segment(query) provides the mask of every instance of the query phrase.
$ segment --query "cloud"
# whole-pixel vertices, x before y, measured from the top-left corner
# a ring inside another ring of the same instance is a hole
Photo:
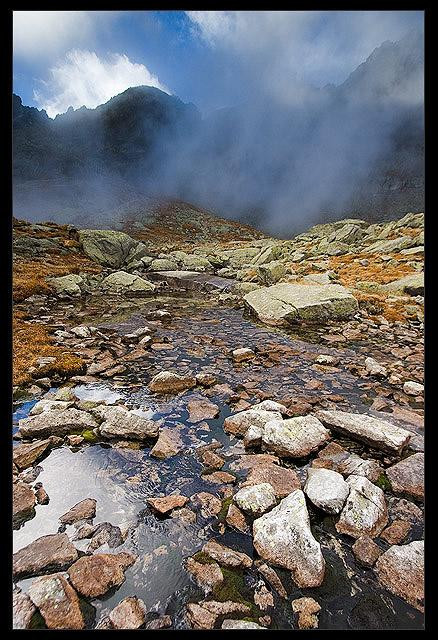
[[[79,46],[93,36],[96,14],[84,11],[13,11],[13,43],[14,57],[32,62],[36,58],[40,59],[58,54],[74,46]]]
[[[82,50],[71,50],[66,54],[64,59],[49,70],[50,79],[46,81],[40,81],[41,89],[34,91],[34,100],[39,107],[44,108],[49,116],[53,118],[58,114],[63,113],[71,106],[76,109],[82,106],[94,108],[130,87],[142,85],[153,86],[170,94],[170,90],[162,84],[144,65],[133,62],[125,55],[114,53],[108,54],[107,58],[99,57],[95,52]]]

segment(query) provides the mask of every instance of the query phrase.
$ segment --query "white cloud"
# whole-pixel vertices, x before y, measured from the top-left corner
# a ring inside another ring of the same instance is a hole
[[[13,41],[14,57],[30,61],[56,55],[74,46],[79,46],[94,34],[94,23],[96,16],[93,12],[79,11],[13,11]]]
[[[82,106],[94,108],[130,87],[145,85],[153,86],[166,92],[171,93],[143,64],[134,63],[125,55],[113,53],[104,58],[100,57],[94,52],[82,50],[71,50],[66,55],[64,59],[49,70],[50,77],[48,81],[41,81],[41,90],[34,90],[34,99],[38,106],[45,109],[49,116],[53,118],[59,113],[63,113],[71,106],[76,109]]]

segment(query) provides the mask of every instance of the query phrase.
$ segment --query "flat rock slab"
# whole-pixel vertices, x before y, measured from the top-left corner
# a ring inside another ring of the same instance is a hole
[[[385,470],[386,474],[391,483],[393,492],[404,497],[413,498],[417,500],[424,500],[424,453],[415,453]]]
[[[12,506],[13,524],[14,528],[19,527],[25,521],[30,519],[36,514],[34,509],[36,501],[35,495],[31,487],[27,484],[23,482],[18,482],[13,484],[13,502]]]
[[[316,417],[310,416],[300,416],[284,420],[273,420],[264,425],[262,433],[262,442],[268,449],[281,457],[301,458],[306,456],[315,451],[325,443],[330,437],[330,433]]]
[[[307,480],[304,488],[304,492],[313,504],[324,511],[331,514],[336,514],[341,511],[350,492],[350,487],[348,483],[344,481],[343,476],[335,471],[322,468],[309,468],[307,474]]]
[[[112,588],[120,586],[125,580],[124,572],[135,562],[136,556],[126,552],[122,552],[118,554],[97,554],[90,556],[84,556],[80,558],[69,568],[68,572],[70,581],[76,590],[85,597],[95,598],[103,595]]]
[[[265,464],[256,465],[252,467],[246,479],[240,486],[244,487],[262,483],[269,483],[272,487],[277,498],[284,498],[295,490],[301,488],[301,484],[298,475],[294,470],[274,464]]]
[[[154,498],[149,498],[147,501],[148,505],[155,511],[161,515],[166,515],[171,511],[176,508],[183,507],[187,503],[188,499],[186,496],[178,495],[170,495],[170,496]]]
[[[244,297],[245,307],[262,322],[269,325],[282,326],[303,321],[322,322],[332,319],[346,319],[358,311],[358,304],[356,300],[347,289],[340,285],[331,284],[327,285],[282,283],[248,292]]]
[[[158,439],[150,451],[150,455],[159,459],[166,459],[175,455],[180,451],[183,445],[179,435],[174,430],[168,429],[161,429],[159,433]]]
[[[206,291],[206,292],[231,290],[235,282],[231,279],[201,273],[194,271],[157,271],[148,273],[148,277],[155,282],[166,283],[170,288],[187,290],[188,291]]]
[[[96,500],[91,498],[86,498],[72,507],[69,511],[62,515],[59,519],[62,524],[69,525],[81,520],[86,520],[94,518],[96,513]]]
[[[99,431],[101,436],[110,439],[116,438],[132,440],[144,441],[158,436],[160,423],[141,416],[133,412],[120,407],[112,407],[102,406],[93,410],[93,415],[103,421],[100,426]]]
[[[51,443],[50,439],[45,439],[26,444],[20,444],[13,448],[13,461],[20,470],[25,469],[34,464],[38,460],[42,458],[45,453],[49,451],[51,447]]]
[[[300,588],[321,586],[325,571],[325,564],[320,545],[313,536],[310,527],[310,522],[304,494],[301,490],[295,490],[268,513],[255,520],[253,526],[254,547],[259,555],[270,564],[290,570],[293,579]]]
[[[376,560],[375,569],[374,569],[381,584],[390,591],[403,599],[420,611],[424,611],[424,541],[414,541],[409,544],[400,546],[392,546]]]
[[[205,553],[211,558],[224,566],[234,568],[248,568],[252,566],[252,559],[246,554],[242,552],[236,551],[213,540],[209,540],[204,546],[202,550]]]
[[[108,615],[112,628],[117,629],[139,629],[145,622],[145,618],[147,611],[145,604],[142,600],[136,597],[127,597],[120,602]]]
[[[244,436],[251,427],[257,428],[259,437],[261,438],[262,429],[266,423],[272,420],[282,420],[282,415],[277,411],[270,411],[258,408],[254,409],[250,409],[244,410],[227,417],[224,421],[224,428],[225,432],[235,435],[239,435]]]
[[[38,608],[45,621],[46,624],[49,629],[69,629],[76,630],[83,629],[85,625],[77,594],[66,579],[63,574],[58,573],[53,575],[45,576],[35,579],[29,589],[29,595],[31,599]]]
[[[25,438],[43,438],[51,435],[55,435],[61,437],[71,434],[79,434],[86,430],[92,430],[99,425],[90,413],[73,408],[60,411],[53,410],[23,419],[19,421],[19,434]]]
[[[62,571],[78,559],[78,552],[65,533],[51,535],[43,536],[39,538],[17,552],[13,556],[13,574],[15,578],[37,575],[47,572]]]
[[[400,455],[403,450],[408,444],[412,434],[408,431],[383,420],[362,414],[357,414],[339,411],[333,411],[321,410],[314,414],[319,420],[329,428],[383,451]]]
[[[177,393],[184,390],[190,389],[196,386],[196,378],[189,375],[182,376],[170,371],[162,371],[154,376],[149,383],[148,386],[150,390],[156,393],[161,393],[165,394],[170,393]]]
[[[375,537],[379,535],[388,522],[388,516],[386,503],[383,491],[364,477],[352,475],[348,477],[346,481],[350,486],[350,491],[336,527],[337,531],[355,538],[359,538],[364,536]]]
[[[192,398],[188,401],[187,408],[189,414],[189,418],[188,422],[192,423],[196,423],[203,420],[212,419],[216,418],[219,414],[220,410],[218,406],[209,400],[205,398]]]

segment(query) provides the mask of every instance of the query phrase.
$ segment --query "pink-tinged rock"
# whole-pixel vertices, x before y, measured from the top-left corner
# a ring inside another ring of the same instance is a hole
[[[419,500],[424,500],[424,453],[416,453],[390,467],[386,470],[386,474],[391,483],[392,489],[395,494]]]
[[[28,592],[29,596],[39,610],[44,619],[46,624],[49,629],[66,629],[78,630],[83,629],[85,625],[77,594],[63,575],[59,573],[38,578],[31,585]]]
[[[424,541],[414,541],[409,544],[400,546],[392,546],[384,553],[380,557],[377,561],[374,569],[381,584],[390,591],[404,600],[420,611],[424,611]]]

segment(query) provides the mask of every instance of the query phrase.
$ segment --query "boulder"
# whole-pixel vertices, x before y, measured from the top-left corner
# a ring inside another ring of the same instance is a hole
[[[53,575],[38,577],[31,585],[28,592],[31,599],[38,608],[46,624],[49,629],[68,629],[77,630],[85,628],[85,624],[81,610],[78,596],[63,574],[58,573]]]
[[[340,513],[344,505],[350,490],[349,484],[345,482],[341,474],[334,471],[322,468],[309,468],[307,474],[307,480],[304,488],[304,492],[313,504],[327,513],[334,514]]]
[[[269,325],[280,326],[305,321],[323,322],[330,319],[341,319],[351,317],[358,309],[358,303],[348,290],[340,285],[314,285],[285,283],[258,289],[248,293],[244,297],[245,307],[262,322]]]
[[[290,570],[294,580],[299,587],[303,588],[320,586],[323,580],[325,571],[325,564],[320,545],[312,535],[304,493],[300,490],[295,490],[268,513],[255,520],[253,526],[254,547],[259,555],[270,564]]]
[[[424,296],[424,273],[422,272],[415,273],[409,274],[399,279],[386,284],[382,286],[382,289],[393,294],[399,293],[401,294],[405,293],[412,296]]]
[[[114,268],[118,268],[131,261],[134,257],[138,258],[140,254],[138,250],[140,243],[123,232],[111,230],[99,230],[83,229],[78,231],[79,237],[83,252],[94,261],[104,266]]]
[[[261,515],[273,507],[276,503],[276,496],[273,487],[267,483],[261,483],[240,489],[234,496],[234,500],[240,509],[249,514],[256,516]]]
[[[277,411],[269,411],[259,408],[251,408],[232,415],[224,419],[224,429],[227,433],[244,436],[251,427],[255,427],[260,435],[266,423],[273,420],[281,420],[282,418],[281,414]]]
[[[62,515],[59,519],[62,525],[70,525],[81,520],[85,520],[94,519],[96,512],[96,500],[91,498],[86,498],[72,507],[69,511]]]
[[[24,438],[39,438],[53,435],[61,437],[71,434],[79,434],[86,430],[92,430],[99,425],[90,413],[73,408],[59,411],[54,410],[19,420],[19,434]]]
[[[81,594],[86,597],[91,598],[102,596],[112,588],[120,586],[125,580],[124,572],[135,562],[136,556],[126,552],[122,552],[117,554],[97,554],[90,556],[84,556],[78,559],[68,570],[69,579],[75,589]]]
[[[162,371],[154,376],[149,383],[148,386],[150,390],[156,393],[177,393],[184,390],[190,389],[196,386],[196,380],[193,376],[187,375],[182,376],[169,371]]]
[[[391,483],[392,489],[395,494],[405,497],[411,498],[422,501],[424,498],[424,453],[416,453],[386,469],[386,474]]]
[[[77,274],[69,274],[67,275],[53,278],[49,278],[48,281],[54,289],[57,294],[72,296],[77,296],[81,295],[81,289],[80,285],[84,283],[84,278]]]
[[[365,443],[374,448],[390,453],[400,455],[403,450],[408,444],[411,436],[410,432],[383,420],[362,414],[347,413],[342,411],[321,410],[313,414],[327,427],[351,438]]]
[[[375,565],[375,571],[379,581],[384,587],[407,602],[421,612],[424,610],[424,541],[414,541],[409,544],[400,546],[392,546],[384,553],[379,557]]]
[[[156,287],[152,283],[139,276],[122,271],[118,271],[110,274],[104,278],[101,284],[101,288],[109,295],[138,295],[136,296],[146,295],[154,291]]]
[[[310,416],[300,416],[283,420],[272,420],[264,425],[262,433],[262,442],[268,449],[281,457],[301,458],[306,456],[315,451],[330,438],[329,432],[316,417]]]
[[[359,538],[363,536],[376,537],[381,532],[388,522],[388,516],[386,503],[383,491],[364,477],[352,475],[348,477],[346,481],[350,486],[350,491],[336,527],[337,531],[355,538]]]
[[[158,436],[159,430],[159,422],[144,417],[132,411],[127,410],[122,407],[116,406],[113,407],[101,406],[93,410],[93,414],[99,420],[103,420],[99,428],[100,436],[110,439],[115,439],[113,438],[144,441]]]
[[[136,597],[126,597],[108,614],[108,617],[113,629],[139,629],[145,622],[145,618],[147,611],[145,604],[142,600]]]
[[[78,559],[78,552],[65,533],[42,536],[17,552],[13,556],[13,572],[14,578],[20,578],[38,575],[45,572],[49,572],[60,571],[66,568]]]

